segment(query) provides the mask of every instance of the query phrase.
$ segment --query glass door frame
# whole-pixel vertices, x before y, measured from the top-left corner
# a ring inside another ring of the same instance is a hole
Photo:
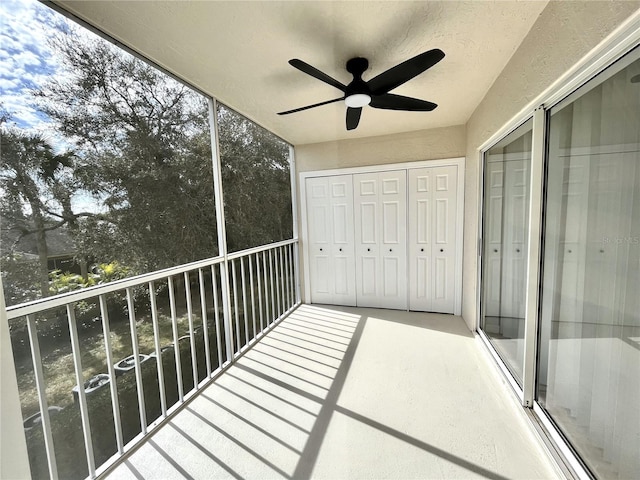
[[[482,316],[482,295],[483,291],[482,276],[482,255],[484,243],[484,175],[486,155],[492,147],[529,120],[533,119],[532,136],[531,167],[529,181],[529,218],[527,232],[526,277],[524,351],[522,388],[514,376],[490,341],[487,335],[478,323],[477,332],[508,381],[523,406],[528,408],[532,408],[535,390],[539,291],[540,260],[541,256],[540,250],[542,234],[542,204],[546,127],[545,107],[540,106],[496,141],[481,150],[481,159],[479,171],[479,186],[478,281],[477,310],[481,320]]]
[[[550,442],[549,447],[562,463],[559,467],[573,477],[581,479],[593,479],[592,475],[544,409],[535,401],[538,351],[543,251],[544,220],[543,211],[549,116],[550,110],[634,49],[640,46],[640,9],[566,73],[542,93],[478,148],[478,175],[477,179],[478,197],[477,252],[476,309],[477,315],[476,332],[508,382],[517,398],[543,433],[540,437],[546,437]],[[480,326],[483,293],[482,276],[484,184],[485,157],[490,149],[531,118],[533,122],[529,200],[528,243],[526,261],[526,287],[523,378],[521,387]]]

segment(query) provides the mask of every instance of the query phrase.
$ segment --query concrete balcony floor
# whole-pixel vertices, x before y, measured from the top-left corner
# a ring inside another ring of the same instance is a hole
[[[302,305],[213,383],[205,389],[110,473],[108,479],[135,478],[200,478],[301,479],[312,478],[347,479],[472,478],[557,478],[557,474],[502,380],[460,317],[445,315],[358,308]]]

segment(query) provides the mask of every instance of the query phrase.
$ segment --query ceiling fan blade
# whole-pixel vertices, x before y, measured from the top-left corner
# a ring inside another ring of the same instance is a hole
[[[375,95],[385,94],[395,88],[420,74],[434,65],[444,58],[445,53],[438,49],[434,49],[418,55],[406,61],[401,63],[382,73],[367,82],[371,92]]]
[[[344,92],[346,90],[346,86],[328,75],[322,72],[314,67],[303,61],[298,59],[289,59],[289,64],[303,72],[328,84]]]
[[[387,93],[379,96],[373,96],[369,105],[374,108],[392,110],[415,111],[433,111],[437,106],[437,104],[427,101],[409,97]]]
[[[348,107],[346,115],[346,126],[347,130],[354,130],[358,126],[362,111],[362,108],[356,108]]]
[[[341,98],[338,98],[310,105],[282,112],[278,112],[278,115],[285,115],[302,111],[316,107],[332,103],[339,101],[344,100],[344,97],[339,97]]]

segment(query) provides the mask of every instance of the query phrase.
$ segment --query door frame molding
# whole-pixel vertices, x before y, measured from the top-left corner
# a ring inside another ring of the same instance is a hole
[[[457,195],[455,257],[454,300],[454,315],[460,316],[462,312],[462,269],[464,228],[464,197],[465,157],[450,158],[386,164],[323,170],[308,171],[299,173],[301,229],[299,233],[300,241],[302,246],[304,278],[304,303],[311,303],[308,239],[307,205],[306,196],[306,179],[311,178],[366,173],[373,173],[397,170],[405,170],[429,167],[450,166],[457,166]]]

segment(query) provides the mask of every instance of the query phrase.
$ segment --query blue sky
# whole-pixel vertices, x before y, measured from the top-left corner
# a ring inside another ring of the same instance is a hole
[[[48,44],[49,39],[61,22],[66,21],[60,14],[34,0],[0,0],[0,102],[4,108],[12,114],[12,121],[22,129],[31,129],[49,133],[47,118],[40,114],[32,105],[31,91],[41,85],[49,78],[59,72],[57,59]]]

